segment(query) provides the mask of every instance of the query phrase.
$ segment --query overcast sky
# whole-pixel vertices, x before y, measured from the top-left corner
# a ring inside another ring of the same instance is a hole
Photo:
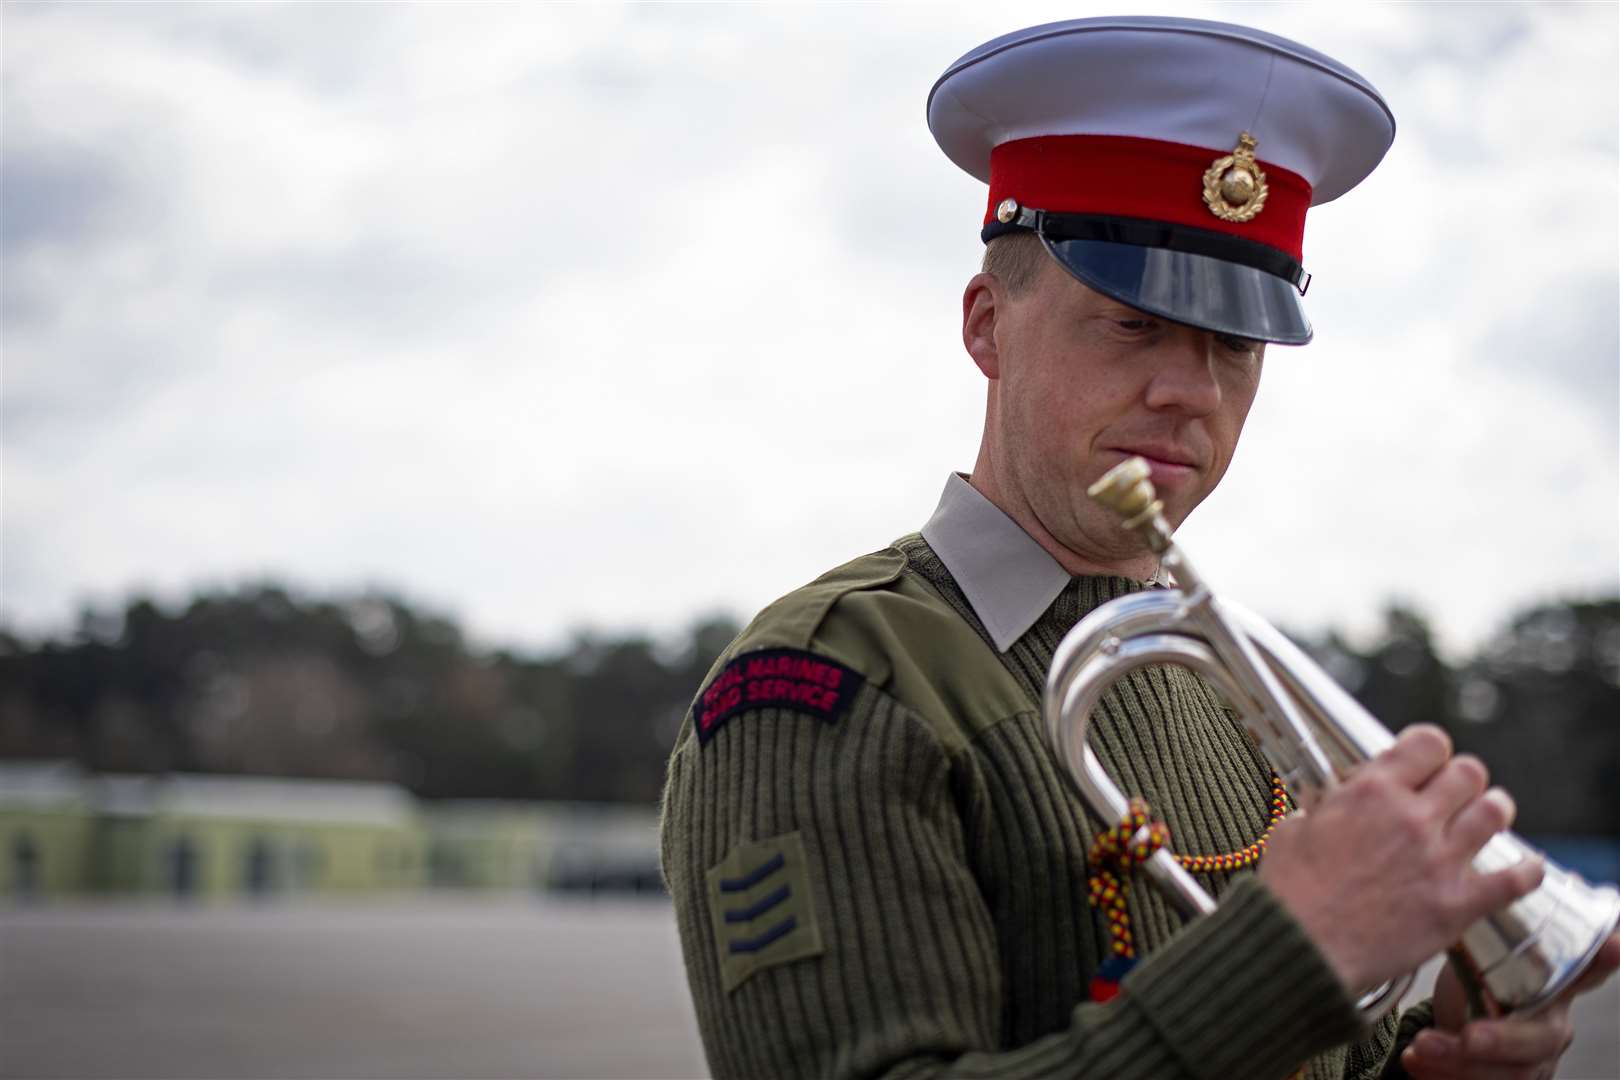
[[[456,616],[480,641],[546,649],[579,627],[671,633],[702,612],[746,613],[836,564],[921,526],[950,470],[972,466],[984,383],[959,345],[960,290],[977,265],[984,189],[944,160],[924,125],[924,96],[945,65],[981,41],[1021,26],[1109,9],[1011,4],[947,6],[6,5],[3,12],[3,550],[3,623],[32,633],[70,625],[78,606],[268,577],[316,591],[385,587]],[[1528,603],[1620,590],[1620,449],[1617,8],[1613,5],[1145,5],[1142,9],[1256,24],[1329,53],[1366,75],[1391,102],[1400,130],[1386,163],[1360,189],[1312,213],[1304,242],[1316,343],[1274,351],[1232,473],[1181,534],[1209,578],[1289,627],[1369,629],[1392,597],[1419,606],[1454,650],[1471,647]]]

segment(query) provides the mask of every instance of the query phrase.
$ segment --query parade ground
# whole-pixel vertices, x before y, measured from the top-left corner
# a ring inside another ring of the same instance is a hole
[[[204,908],[82,907],[13,912],[0,916],[0,1075],[9,1078],[215,1078],[219,1080],[338,1078],[698,1077],[706,1072],[678,953],[671,906],[662,899],[564,902],[519,898],[412,898],[386,903]]]
[[[259,1080],[282,1078],[429,1078],[698,1077],[706,1071],[686,993],[670,908],[664,900],[569,900],[440,896],[348,905],[331,903],[203,908],[85,905],[0,912],[0,1077]],[[1580,1036],[1558,1075],[1566,1080],[1620,1079],[1620,990],[1612,983],[1579,1003]]]

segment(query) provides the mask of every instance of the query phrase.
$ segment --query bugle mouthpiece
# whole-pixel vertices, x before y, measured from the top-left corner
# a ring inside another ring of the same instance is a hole
[[[1101,505],[1113,510],[1124,519],[1134,519],[1146,512],[1155,512],[1162,508],[1151,480],[1151,469],[1143,457],[1132,457],[1114,467],[1088,488],[1088,495]]]
[[[1122,526],[1128,530],[1140,532],[1154,551],[1162,552],[1169,546],[1171,529],[1162,517],[1163,503],[1157,497],[1151,478],[1151,470],[1146,460],[1138,456],[1130,458],[1111,469],[1088,489],[1088,496],[1120,516]]]

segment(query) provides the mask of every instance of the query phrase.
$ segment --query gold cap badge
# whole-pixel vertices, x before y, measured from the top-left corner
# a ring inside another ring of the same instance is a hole
[[[1265,174],[1259,167],[1253,154],[1258,141],[1247,131],[1241,133],[1232,154],[1218,158],[1203,175],[1203,198],[1211,213],[1225,221],[1246,222],[1257,216],[1264,207],[1268,193]]]

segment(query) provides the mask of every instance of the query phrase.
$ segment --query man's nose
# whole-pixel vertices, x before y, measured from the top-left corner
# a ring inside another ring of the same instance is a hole
[[[1213,335],[1188,327],[1180,327],[1155,361],[1156,367],[1147,388],[1146,403],[1151,409],[1177,412],[1192,416],[1202,416],[1214,412],[1221,404],[1222,394],[1216,371]]]

